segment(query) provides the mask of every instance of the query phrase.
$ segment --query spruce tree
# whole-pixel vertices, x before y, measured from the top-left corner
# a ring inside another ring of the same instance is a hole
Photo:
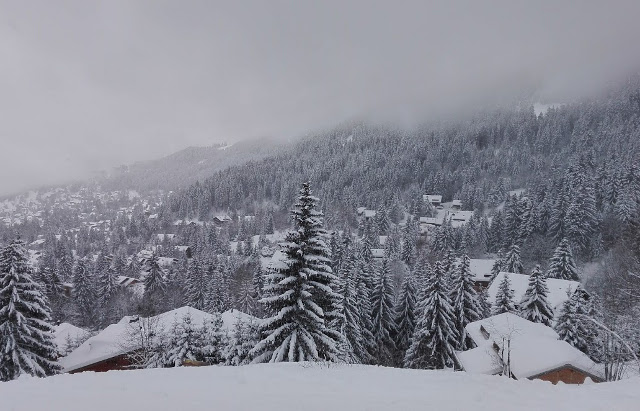
[[[432,279],[425,293],[426,298],[420,310],[420,317],[417,323],[412,339],[412,343],[404,358],[404,365],[408,368],[417,368],[440,369],[455,366],[454,353],[458,338],[456,330],[454,314],[446,284],[445,274],[440,262],[436,262]]]
[[[395,345],[392,336],[395,331],[393,316],[393,306],[394,294],[389,271],[388,259],[383,259],[372,294],[372,310],[373,333],[375,344],[375,350],[374,359],[377,364],[389,366],[393,364],[393,356],[395,349]]]
[[[579,281],[576,265],[574,260],[569,242],[566,238],[563,238],[555,250],[550,262],[547,274],[548,278],[553,278],[577,281]]]
[[[207,288],[207,284],[203,268],[202,267],[198,258],[192,258],[188,264],[188,269],[185,284],[185,304],[193,308],[200,310],[205,310]]]
[[[411,272],[403,279],[398,301],[395,308],[395,326],[396,330],[395,337],[395,344],[400,356],[401,362],[406,352],[409,348],[411,344],[411,339],[415,330],[417,320],[416,315],[417,293],[415,279]]]
[[[228,337],[222,352],[225,365],[237,366],[247,364],[250,362],[249,352],[258,343],[259,329],[255,322],[245,322],[239,319],[238,319]]]
[[[354,259],[350,249],[345,249],[346,254],[339,273],[340,283],[339,291],[342,296],[342,314],[339,324],[336,328],[340,330],[345,337],[345,344],[342,350],[342,355],[345,361],[351,363],[367,363],[371,361],[371,357],[364,344],[362,329],[361,318],[356,300],[359,298],[357,293],[356,286],[357,286]]]
[[[538,264],[532,271],[529,280],[528,287],[523,296],[520,306],[520,315],[527,320],[537,323],[541,323],[550,327],[554,317],[553,310],[547,299],[549,291],[546,283],[546,279]]]
[[[558,334],[560,339],[567,342],[581,351],[587,353],[589,352],[589,341],[591,333],[590,326],[586,323],[589,321],[588,316],[588,310],[584,307],[581,299],[582,291],[578,288],[563,304],[554,328]]]
[[[182,366],[186,360],[199,361],[203,361],[202,348],[204,343],[203,336],[200,332],[194,325],[190,314],[185,314],[181,320],[175,319],[171,330],[167,347],[168,351],[166,357],[167,365],[177,367]]]
[[[513,273],[517,273],[522,274],[524,271],[520,256],[520,248],[517,244],[513,244],[509,249],[505,257],[503,266],[505,271]]]
[[[455,322],[458,338],[458,343],[456,348],[459,350],[465,350],[470,348],[471,344],[465,328],[469,323],[480,320],[482,308],[479,305],[477,293],[473,287],[473,275],[470,269],[470,258],[465,254],[457,268],[453,277],[451,298],[453,307]]]
[[[286,242],[281,244],[286,258],[270,266],[262,302],[275,314],[264,321],[261,327],[263,338],[254,348],[251,353],[255,362],[293,362],[304,361],[337,360],[339,356],[338,347],[344,337],[330,327],[341,313],[340,296],[333,289],[336,279],[330,268],[329,248],[325,241],[326,233],[322,226],[322,213],[315,209],[318,198],[312,197],[309,183],[303,183],[298,202],[293,209],[294,230],[287,233]]]
[[[509,312],[509,313],[513,313],[516,311],[514,301],[514,292],[511,288],[511,283],[508,274],[505,273],[504,277],[500,283],[498,289],[492,311],[492,315],[496,315]]]
[[[41,289],[32,279],[32,274],[28,262],[27,252],[23,242],[19,240],[15,240],[0,251],[0,381],[7,381],[12,380],[24,374],[40,377],[52,375],[60,372],[60,367],[56,362],[57,348],[53,339],[54,330],[49,322],[51,313],[48,302]]]
[[[79,326],[90,327],[95,326],[96,320],[96,302],[98,298],[98,294],[93,279],[90,275],[88,269],[86,259],[82,258],[77,261],[73,271],[73,287],[72,296],[74,301],[76,322]]]
[[[154,252],[144,263],[144,269],[145,273],[143,281],[144,285],[144,291],[141,310],[142,310],[142,314],[149,316],[155,315],[162,311],[161,308],[164,302],[164,297],[166,289],[166,285],[164,275],[164,271],[160,265],[158,257]]]

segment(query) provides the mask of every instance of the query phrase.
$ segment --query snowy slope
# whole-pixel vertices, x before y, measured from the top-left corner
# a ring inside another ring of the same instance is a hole
[[[460,372],[408,370],[369,366],[330,366],[302,364],[264,364],[238,367],[212,367],[118,371],[57,376],[46,379],[27,378],[0,384],[0,396],[3,410],[37,410],[60,411],[89,410],[98,411],[157,410],[297,410],[440,410],[582,410],[637,410],[640,403],[639,378],[619,382],[577,386],[559,385],[538,381],[517,381],[495,376],[481,376]]]

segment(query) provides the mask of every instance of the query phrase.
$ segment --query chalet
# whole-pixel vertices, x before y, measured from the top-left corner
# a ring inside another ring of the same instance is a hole
[[[197,326],[215,319],[214,315],[186,306],[149,318],[140,318],[136,316],[127,316],[115,324],[110,325],[99,333],[87,340],[66,356],[59,359],[65,373],[77,373],[87,371],[103,372],[105,371],[131,369],[137,367],[132,360],[132,355],[141,349],[139,331],[147,327],[148,335],[168,332],[175,321],[180,321],[186,314],[190,315],[193,324]],[[248,322],[261,320],[237,310],[229,310],[222,314],[223,331],[232,330],[238,321]]]
[[[462,201],[457,199],[452,200],[451,209],[455,211],[460,211],[462,208]]]
[[[566,342],[558,339],[558,335],[553,329],[542,324],[532,322],[510,313],[504,313],[468,324],[465,329],[476,347],[466,351],[456,352],[457,362],[464,371],[477,374],[502,375],[518,380],[527,379],[536,379],[556,383],[561,382],[568,384],[583,384],[588,377],[595,382],[603,382],[602,368],[591,360],[588,356]]]
[[[430,203],[433,207],[437,207],[441,206],[442,200],[442,195],[423,195],[423,201],[426,203]]]
[[[221,214],[219,215],[215,215],[212,220],[214,224],[218,225],[218,226],[226,224],[232,221],[231,217],[225,214]]]
[[[489,287],[491,280],[492,275],[491,271],[496,260],[492,259],[470,259],[470,270],[473,275],[474,287],[477,291],[481,291]]]
[[[491,283],[488,289],[488,300],[493,304],[495,301],[499,286],[505,275],[508,275],[511,284],[511,288],[514,293],[514,302],[517,307],[525,293],[528,286],[530,276],[525,274],[518,274],[514,273],[500,272]],[[547,278],[546,281],[549,292],[547,299],[556,314],[560,312],[562,305],[576,289],[580,286],[579,282],[575,281]]]

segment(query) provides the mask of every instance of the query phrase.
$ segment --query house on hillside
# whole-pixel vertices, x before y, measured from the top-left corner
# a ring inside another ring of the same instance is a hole
[[[604,378],[601,366],[592,361],[588,356],[566,342],[561,340],[553,329],[542,324],[532,322],[510,313],[504,313],[468,324],[465,329],[475,345],[472,349],[455,353],[458,363],[464,371],[477,374],[509,376],[514,379],[537,379],[554,383],[583,384],[588,377],[595,382],[602,382]]]
[[[470,270],[473,274],[474,288],[478,291],[482,291],[487,288],[491,282],[491,272],[496,259],[470,259]]]
[[[514,273],[500,272],[491,283],[488,289],[488,299],[491,304],[495,304],[496,296],[498,291],[499,285],[502,281],[505,275],[508,275],[511,284],[511,288],[514,293],[514,302],[517,308],[527,289],[530,276],[525,274],[518,274]],[[578,287],[580,283],[576,281],[564,280],[551,278],[547,278],[546,281],[549,291],[547,298],[556,315],[560,312],[562,305]]]
[[[87,340],[66,356],[59,359],[65,373],[77,373],[87,371],[101,372],[136,368],[139,366],[132,360],[136,353],[143,349],[141,341],[146,341],[159,333],[164,333],[169,331],[175,321],[180,321],[186,314],[190,315],[192,323],[197,327],[215,319],[214,315],[186,306],[149,318],[143,318],[136,316],[127,316],[115,324],[110,325],[99,333]],[[232,331],[238,321],[247,322],[251,321],[260,322],[257,318],[236,310],[228,310],[222,314],[222,331]]]
[[[462,208],[462,201],[457,199],[454,199],[452,202],[451,206],[451,210],[456,211],[460,211]]]
[[[423,202],[428,203],[430,203],[433,207],[437,207],[441,206],[442,200],[442,195],[432,195],[426,194],[428,195],[423,195]]]
[[[359,218],[364,218],[365,220],[369,220],[375,218],[376,214],[376,210],[371,210],[364,207],[358,207],[356,210],[357,214]]]

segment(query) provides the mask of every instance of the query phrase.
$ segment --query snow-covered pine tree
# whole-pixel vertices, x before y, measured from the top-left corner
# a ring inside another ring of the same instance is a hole
[[[205,310],[207,288],[207,284],[203,268],[198,257],[190,259],[188,263],[188,269],[184,288],[185,298],[184,304],[199,310]]]
[[[213,313],[213,317],[209,320],[205,320],[199,332],[202,342],[200,349],[200,353],[203,359],[206,363],[211,365],[216,364],[221,364],[224,360],[223,354],[224,348],[224,334],[222,330],[223,323],[221,314],[217,313]]]
[[[491,280],[493,280],[501,271],[505,271],[503,269],[504,265],[504,254],[502,250],[499,250],[498,253],[491,270]]]
[[[547,299],[549,291],[546,283],[546,279],[538,264],[530,274],[528,286],[520,304],[520,315],[527,320],[537,323],[541,323],[550,327],[554,316],[553,310]]]
[[[454,273],[453,278],[451,294],[451,298],[453,306],[454,317],[458,338],[458,343],[456,347],[459,350],[465,350],[471,347],[471,342],[467,335],[465,327],[470,323],[480,319],[482,310],[479,305],[477,293],[473,287],[473,275],[470,269],[470,260],[467,254],[463,255],[460,263]]]
[[[372,364],[376,350],[375,341],[373,335],[374,329],[372,317],[372,294],[373,290],[372,271],[372,264],[366,261],[362,249],[355,262],[354,286],[357,294],[357,297],[355,301],[358,312],[361,329],[362,339],[362,343],[368,355],[366,355],[367,360],[365,361],[363,354],[362,363]]]
[[[372,295],[372,311],[373,333],[375,344],[375,348],[374,361],[379,365],[384,365],[391,366],[393,363],[393,357],[395,350],[395,345],[392,336],[395,332],[395,327],[393,315],[394,295],[392,282],[389,271],[389,261],[384,258],[379,271],[377,280],[375,283]]]
[[[417,320],[416,315],[417,294],[416,283],[413,273],[409,273],[405,277],[402,282],[400,294],[395,309],[395,326],[396,330],[395,337],[395,343],[400,359],[399,364],[401,364],[404,357],[411,344],[411,339],[415,330]]]
[[[511,288],[511,283],[508,274],[505,274],[502,280],[499,285],[492,311],[492,315],[495,315],[509,312],[512,313],[516,312],[514,301],[514,292]]]
[[[416,368],[439,369],[455,366],[454,351],[458,338],[456,330],[453,310],[450,300],[444,271],[440,262],[436,262],[432,279],[425,293],[426,298],[420,310],[420,315],[412,339],[412,343],[404,358],[404,366],[408,368]]]
[[[549,268],[547,274],[548,278],[553,278],[577,281],[579,281],[578,273],[569,242],[566,238],[563,238],[554,252],[549,264]]]
[[[202,361],[203,357],[202,352],[202,348],[204,344],[203,336],[198,329],[194,325],[192,321],[191,315],[187,313],[180,319],[175,319],[169,334],[166,359],[168,366],[178,367],[183,365],[186,360],[197,361]]]
[[[118,275],[111,265],[113,260],[112,256],[104,256],[100,265],[100,267],[97,273],[98,275],[98,291],[101,304],[101,307],[105,307],[111,299],[119,290],[117,279],[117,275]]]
[[[52,375],[60,372],[60,367],[56,361],[57,355],[57,348],[53,339],[54,330],[50,323],[50,308],[41,288],[32,280],[30,267],[28,266],[27,253],[23,241],[15,240],[0,251],[0,381],[7,381],[12,380],[24,374],[40,377]]]
[[[77,260],[76,264],[73,271],[73,288],[72,297],[74,301],[75,309],[75,321],[79,326],[90,327],[94,326],[96,322],[96,302],[98,298],[98,294],[93,280],[88,271],[86,259],[82,258]]]
[[[492,309],[491,304],[489,301],[487,289],[483,289],[478,295],[478,303],[480,311],[480,318],[482,319],[490,317]]]
[[[583,307],[583,303],[580,298],[582,290],[578,289],[564,302],[560,311],[557,322],[554,327],[560,339],[567,342],[581,351],[587,353],[589,352],[589,339],[591,335],[590,326],[588,323],[588,310]]]
[[[344,345],[341,350],[341,354],[345,362],[352,363],[367,363],[371,361],[370,355],[365,347],[362,332],[361,316],[356,301],[359,297],[356,288],[356,276],[354,260],[355,258],[351,249],[347,247],[344,251],[343,261],[341,265],[339,276],[339,291],[342,296],[342,315],[338,323],[334,328],[339,329],[345,338]]]
[[[259,327],[254,321],[246,322],[238,319],[235,324],[233,329],[228,337],[223,349],[223,356],[225,365],[235,366],[248,364],[250,361],[249,353],[259,340]]]
[[[514,273],[518,273],[522,274],[524,272],[524,268],[521,261],[520,254],[520,247],[516,243],[512,244],[507,253],[504,260],[504,265],[503,267],[505,271]]]
[[[322,213],[315,209],[318,198],[312,197],[309,183],[303,183],[297,203],[292,212],[294,223],[294,230],[288,233],[285,241],[282,245],[286,259],[270,267],[264,292],[266,296],[260,301],[276,314],[263,322],[261,330],[264,338],[257,344],[251,352],[255,362],[290,362],[327,360],[334,361],[338,359],[339,353],[338,346],[344,338],[338,330],[334,330],[330,327],[341,314],[340,297],[333,289],[336,279],[330,268],[329,249],[325,241],[326,233],[322,226]]]
[[[144,265],[144,269],[145,273],[143,281],[144,285],[144,291],[141,308],[143,315],[150,316],[158,314],[161,310],[166,287],[163,268],[160,265],[158,257],[156,253],[152,253],[150,257],[145,260]]]

